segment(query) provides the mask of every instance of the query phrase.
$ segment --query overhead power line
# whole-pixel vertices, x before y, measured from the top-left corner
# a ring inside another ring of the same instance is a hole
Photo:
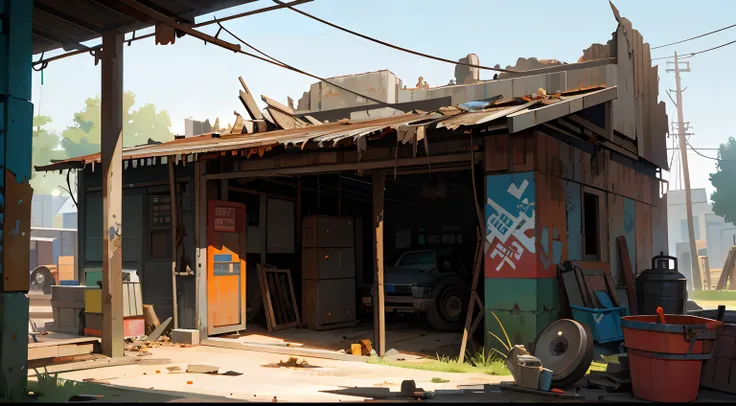
[[[704,158],[720,162],[724,162],[733,161],[733,160],[722,159],[720,158],[716,158],[709,156],[703,154],[691,145],[690,145],[689,141],[685,140],[689,148],[693,150],[696,154]]]
[[[732,28],[736,27],[736,24],[725,27],[702,34],[692,37],[678,41],[658,46],[650,48],[653,50],[671,46],[674,45],[679,44],[701,38]]]
[[[191,28],[199,28],[234,19],[268,12],[288,7],[294,5],[300,5],[314,0],[295,0],[289,3],[282,3],[276,6],[272,6],[227,16],[219,19],[215,18],[212,20],[192,25]],[[32,68],[35,70],[42,70],[51,62],[69,57],[102,49],[102,44],[87,48],[68,52],[44,59],[43,53],[40,60],[33,62],[32,66],[41,65],[41,68]],[[134,30],[132,38],[125,41],[129,46],[132,42],[152,37],[156,34],[154,32],[140,36],[136,36]]]
[[[461,65],[480,69],[506,73],[519,73],[515,71],[498,68],[455,61],[448,59],[420,52],[395,45],[369,36],[349,29],[330,22],[300,10],[281,1],[277,0],[273,0],[274,2],[302,15],[337,29],[351,34],[370,41],[398,50],[415,55],[455,65]]]
[[[731,45],[735,43],[736,43],[736,40],[734,40],[714,47],[699,51],[691,53],[682,54],[681,58],[690,58],[694,56],[712,51]],[[652,58],[652,60],[672,59],[674,57],[670,56],[665,56],[667,57],[662,57]]]
[[[243,40],[231,31],[218,22],[220,28],[242,44],[264,56],[264,57],[240,50],[234,52],[245,55],[280,67],[286,69],[293,71],[320,81],[345,91],[387,107],[393,106],[393,104],[379,100],[352,90],[337,84],[319,76],[312,74],[289,65],[261,51]]]

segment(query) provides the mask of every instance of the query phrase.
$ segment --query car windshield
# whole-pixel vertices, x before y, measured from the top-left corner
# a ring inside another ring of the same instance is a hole
[[[410,252],[403,255],[399,260],[396,266],[401,267],[414,268],[416,269],[429,270],[435,267],[433,251],[420,251],[418,252]]]

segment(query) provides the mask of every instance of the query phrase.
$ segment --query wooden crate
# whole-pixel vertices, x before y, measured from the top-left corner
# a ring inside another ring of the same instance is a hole
[[[701,377],[701,386],[708,388],[717,390],[732,394],[736,394],[736,324],[726,324],[718,333],[712,358],[705,361]]]

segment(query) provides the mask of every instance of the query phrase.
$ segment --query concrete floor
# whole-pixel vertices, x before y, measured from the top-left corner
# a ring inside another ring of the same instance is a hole
[[[105,381],[117,386],[175,392],[194,396],[207,395],[249,401],[272,401],[275,396],[280,401],[360,401],[364,399],[351,396],[336,395],[319,392],[325,390],[335,390],[341,387],[383,387],[398,391],[403,380],[415,379],[417,386],[428,390],[445,389],[456,389],[458,385],[477,385],[511,380],[510,376],[503,377],[480,374],[443,373],[377,365],[361,362],[338,361],[307,358],[308,364],[322,368],[274,368],[266,366],[289,358],[283,355],[198,346],[189,348],[167,347],[150,349],[152,358],[166,358],[173,361],[168,365],[130,365],[64,373],[60,374],[60,378],[81,381],[89,377]],[[202,364],[220,367],[220,373],[230,370],[241,372],[242,376],[229,376],[168,372],[167,366],[178,366],[184,372],[189,364]],[[430,381],[435,377],[450,380],[446,383],[436,385]]]
[[[255,324],[249,325],[247,330],[239,335],[228,335],[224,337],[237,338],[241,341],[252,343],[282,342],[299,343],[309,348],[318,348],[336,351],[341,350],[349,350],[351,344],[363,339],[369,339],[374,343],[372,323],[362,323],[354,327],[323,331],[317,331],[293,328],[285,330],[268,333],[266,329]],[[405,354],[418,354],[433,358],[438,356],[458,357],[463,332],[442,332],[434,330],[413,319],[409,320],[397,320],[387,324],[387,350],[393,348]]]

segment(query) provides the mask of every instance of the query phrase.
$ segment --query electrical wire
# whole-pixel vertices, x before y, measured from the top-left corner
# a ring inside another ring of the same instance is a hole
[[[699,51],[687,54],[683,54],[680,56],[678,56],[678,59],[686,59],[691,58],[697,55],[705,53],[725,47],[736,43],[736,40],[734,40],[714,47]],[[669,56],[663,57],[652,58],[652,60],[672,59],[675,56]]]
[[[212,20],[192,25],[192,28],[198,28],[207,26],[232,19],[244,17],[263,13],[288,7],[290,5],[297,5],[312,1],[314,0],[295,0],[295,1],[276,6],[272,6],[223,17],[219,19],[215,18]],[[43,52],[40,59],[32,63],[32,68],[37,71],[45,69],[50,62],[89,52],[90,54],[103,48],[101,44],[84,49],[72,51],[44,59]],[[136,37],[135,30],[131,39],[125,41],[129,47],[132,42],[148,38],[155,36],[155,32]],[[35,66],[41,64],[41,68],[36,69]]]
[[[345,32],[390,48],[418,56],[455,65],[461,65],[480,69],[506,73],[519,73],[516,71],[467,63],[456,61],[416,51],[395,45],[369,36],[349,29],[330,22],[300,10],[278,0],[272,0],[277,4],[281,5],[295,12],[319,22]]]
[[[674,45],[679,44],[697,39],[723,31],[732,28],[736,27],[736,23],[728,26],[702,34],[682,40],[662,45],[650,48],[653,50],[671,46]]]
[[[387,107],[393,106],[394,104],[385,102],[357,92],[342,86],[318,76],[299,69],[289,65],[263,52],[243,40],[231,31],[218,22],[220,28],[242,44],[266,57],[265,58],[245,51],[240,50],[234,52],[252,57],[271,64],[293,71],[320,81],[337,88]]]
[[[686,140],[687,145],[698,155],[704,158],[720,162],[725,162],[732,161],[734,160],[729,160],[707,156],[703,154],[691,145],[690,144],[688,140]]]

